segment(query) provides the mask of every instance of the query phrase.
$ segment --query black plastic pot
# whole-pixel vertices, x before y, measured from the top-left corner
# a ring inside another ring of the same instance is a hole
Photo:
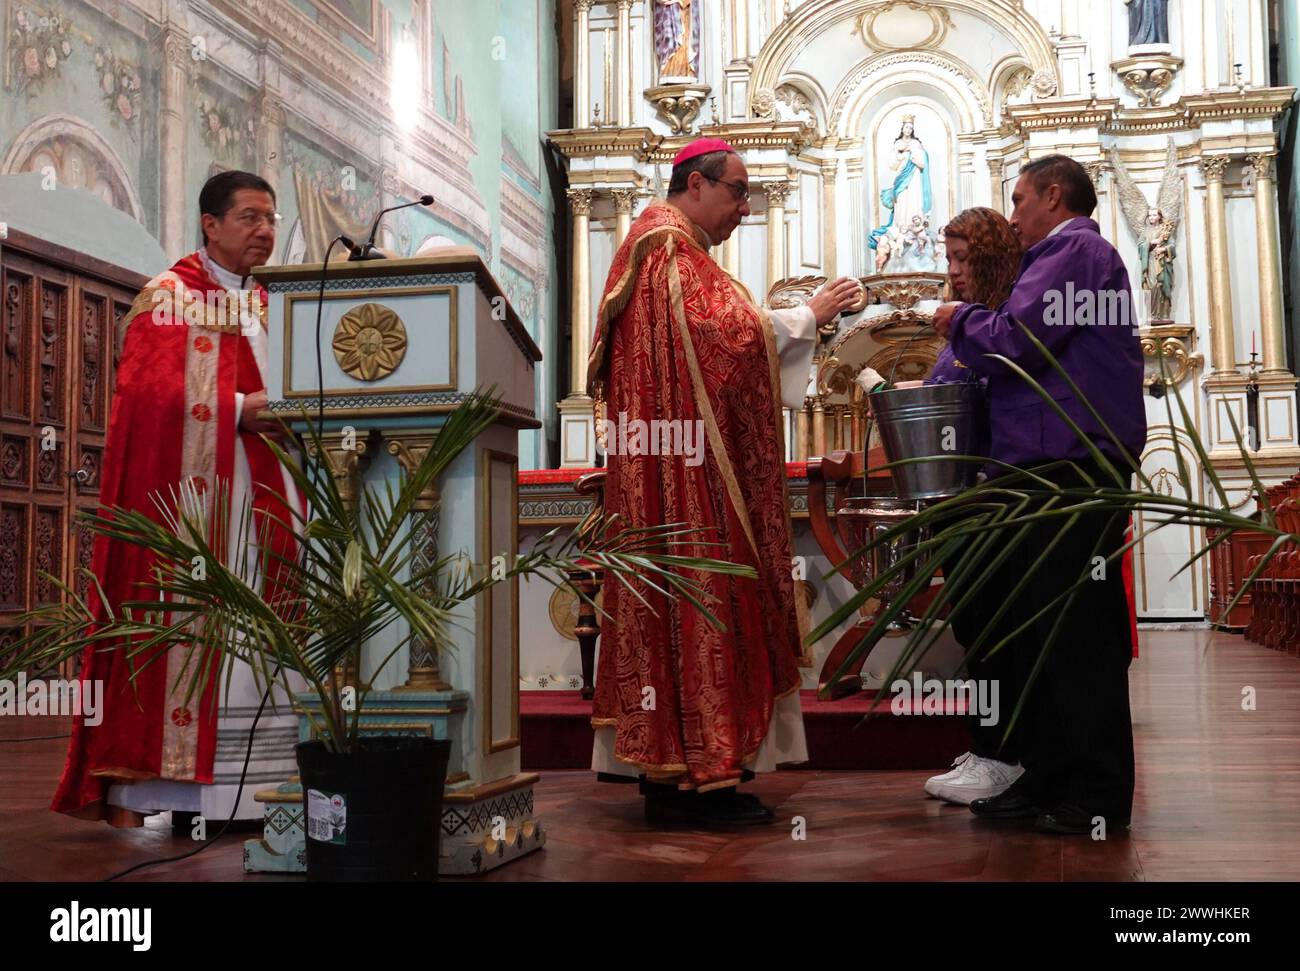
[[[298,743],[295,747],[301,777],[305,812],[307,876],[310,881],[431,881],[437,880],[442,802],[451,744],[449,740],[388,736],[361,738],[357,753],[333,754],[319,741]]]

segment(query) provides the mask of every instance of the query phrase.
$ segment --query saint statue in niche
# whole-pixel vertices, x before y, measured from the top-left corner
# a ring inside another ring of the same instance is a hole
[[[656,0],[654,11],[654,39],[660,79],[697,79],[699,66],[700,0]]]
[[[1169,43],[1168,23],[1168,0],[1123,0],[1128,9],[1129,25],[1129,46],[1133,46]]]
[[[915,115],[906,113],[903,117],[899,134],[878,167],[879,183],[885,186],[880,193],[880,203],[887,216],[883,223],[871,231],[868,243],[870,250],[878,250],[881,240],[890,238],[888,263],[906,254],[909,263],[933,263],[933,249],[929,235],[929,222],[933,206],[929,154],[915,132]]]

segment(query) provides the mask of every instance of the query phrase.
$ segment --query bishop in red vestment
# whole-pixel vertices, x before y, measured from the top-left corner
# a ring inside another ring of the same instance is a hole
[[[681,522],[706,530],[701,539],[721,544],[698,553],[755,567],[757,579],[702,573],[697,577],[714,598],[708,608],[725,626],[717,630],[687,602],[671,602],[643,584],[634,584],[644,601],[618,583],[608,583],[592,720],[597,732],[592,767],[600,773],[642,777],[648,815],[741,823],[771,821],[771,811],[735,788],[749,773],[807,759],[799,701],[803,600],[795,594],[781,407],[803,407],[818,326],[852,304],[861,290],[850,278],[833,282],[803,308],[769,313],[710,257],[709,248],[727,239],[748,213],[748,175],[742,160],[724,141],[701,138],[677,155],[666,202],[653,202],[637,220],[613,260],[597,319],[589,370],[592,394],[604,402],[606,427],[627,428],[637,422],[672,422],[674,441],[703,441],[702,449],[628,449],[626,435],[607,440],[606,510],[631,528]]]
[[[286,556],[295,555],[295,538],[273,521],[292,522],[286,501],[301,506],[292,482],[260,434],[274,434],[279,427],[256,417],[266,404],[265,290],[251,285],[250,269],[269,260],[275,240],[275,196],[269,184],[251,173],[225,172],[210,179],[199,198],[205,246],[153,279],[132,305],[119,369],[105,453],[102,504],[140,510],[162,523],[156,500],[173,505],[184,491],[203,503],[213,548],[228,566],[243,558],[249,578],[257,575],[258,547]],[[228,689],[224,677],[211,679],[206,694],[187,699],[186,650],[174,646],[165,658],[142,668],[132,688],[127,656],[122,650],[89,648],[83,659],[82,678],[104,681],[104,719],[93,728],[76,719],[64,774],[53,801],[54,810],[120,825],[141,825],[144,814],[171,809],[223,821],[235,807],[237,818],[260,818],[252,793],[295,772],[296,721],[280,691],[258,723],[248,775],[238,808],[233,803],[259,697],[248,666],[239,661]],[[153,556],[139,548],[99,535],[91,565],[115,611],[122,601],[146,599]],[[253,518],[249,535],[238,533],[243,503],[251,503]],[[92,584],[92,609],[103,615]]]

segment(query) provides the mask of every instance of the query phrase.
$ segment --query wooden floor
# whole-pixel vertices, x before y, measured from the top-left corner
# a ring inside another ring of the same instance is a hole
[[[586,772],[546,772],[537,790],[537,811],[549,834],[547,848],[479,879],[560,881],[835,880],[1077,881],[1300,880],[1300,661],[1227,635],[1195,632],[1143,632],[1142,658],[1132,668],[1131,685],[1138,758],[1138,786],[1132,829],[1101,842],[1036,834],[1012,824],[980,824],[967,811],[925,798],[921,786],[927,772],[783,772],[761,777],[749,788],[777,810],[778,824],[733,834],[655,830],[644,822],[635,788],[596,783]],[[66,740],[12,744],[0,742],[0,880],[98,880],[136,862],[183,852],[194,844],[173,838],[163,816],[141,830],[121,830],[65,818],[45,809],[62,764]],[[131,880],[274,880],[242,874],[242,835],[227,838],[193,859],[132,874]],[[49,720],[0,718],[0,738],[53,733],[62,728]],[[791,839],[793,817],[806,820],[807,840]],[[1243,688],[1255,688],[1256,710],[1242,711]]]

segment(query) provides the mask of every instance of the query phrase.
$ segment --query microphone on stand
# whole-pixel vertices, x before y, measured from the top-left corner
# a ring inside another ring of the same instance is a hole
[[[360,246],[344,238],[345,245],[349,245],[350,251],[348,261],[362,261],[388,258],[381,250],[376,249],[374,242],[382,216],[390,212],[416,205],[431,206],[434,201],[434,197],[428,194],[424,194],[414,201],[397,205],[383,209],[375,218],[367,241]]]

